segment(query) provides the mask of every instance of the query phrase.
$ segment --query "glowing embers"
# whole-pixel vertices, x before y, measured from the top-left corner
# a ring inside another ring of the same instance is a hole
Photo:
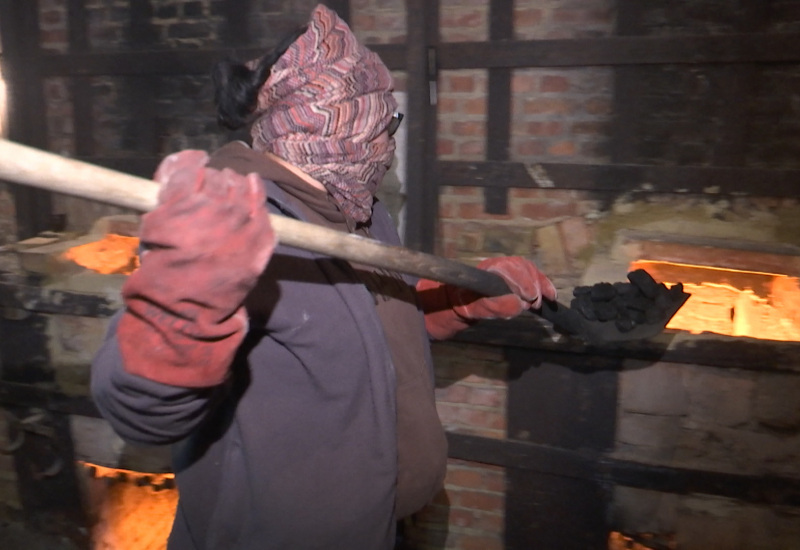
[[[646,269],[657,281],[669,284],[674,281],[681,281],[691,297],[669,322],[667,328],[684,330],[695,334],[710,332],[725,335],[784,341],[800,341],[800,283],[797,278],[778,274],[725,269],[667,262],[641,260],[631,263],[631,269]]]
[[[617,532],[612,532],[609,536],[608,550],[673,550],[677,548],[674,535],[628,534],[628,535]]]
[[[92,524],[92,547],[110,550],[164,550],[176,511],[178,496],[173,474],[152,474],[109,468],[83,462],[78,463],[86,469]]]
[[[103,274],[131,274],[139,265],[139,259],[137,253],[139,242],[139,238],[107,233],[103,239],[70,248],[64,254],[64,258],[93,271]]]

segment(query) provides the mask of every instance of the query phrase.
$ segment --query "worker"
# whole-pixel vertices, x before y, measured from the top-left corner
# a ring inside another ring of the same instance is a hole
[[[173,446],[173,462],[180,498],[168,545],[171,550],[269,549],[388,550],[395,546],[397,521],[421,509],[442,489],[447,457],[446,438],[436,412],[430,340],[448,338],[483,318],[511,318],[556,296],[553,284],[530,262],[520,257],[489,258],[478,266],[503,276],[513,293],[491,299],[455,287],[325,256],[277,243],[270,219],[275,214],[396,245],[401,244],[391,218],[375,194],[396,150],[393,135],[403,116],[397,112],[390,72],[375,53],[362,46],[336,13],[321,5],[314,9],[308,23],[259,60],[243,64],[224,60],[214,72],[219,121],[230,128],[250,124],[252,143],[232,142],[211,154],[190,149],[165,157],[153,177],[161,186],[157,208],[143,216],[141,226],[141,267],[128,278],[122,290],[124,307],[113,319],[92,367],[92,393],[101,413],[124,439],[140,444]]]

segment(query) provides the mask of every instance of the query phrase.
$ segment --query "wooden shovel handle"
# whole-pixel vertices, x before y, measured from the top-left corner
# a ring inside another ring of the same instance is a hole
[[[271,222],[279,241],[287,245],[343,259],[455,285],[472,290],[487,296],[498,296],[511,292],[504,280],[496,274],[455,261],[362,237],[337,231],[278,215],[271,215]],[[150,211],[156,206],[159,186],[155,181],[141,178],[19,144],[0,138],[0,179],[140,211]]]

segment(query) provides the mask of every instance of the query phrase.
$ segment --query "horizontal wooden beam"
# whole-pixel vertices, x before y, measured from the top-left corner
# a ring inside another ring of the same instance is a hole
[[[449,43],[440,45],[440,69],[516,68],[535,67],[605,66],[631,65],[794,62],[800,61],[800,33],[754,33],[705,36],[636,36],[575,39]]]
[[[265,48],[248,48],[234,50],[226,49],[141,51],[99,52],[86,52],[66,54],[46,54],[41,56],[42,72],[45,77],[60,76],[137,76],[209,74],[215,62],[230,56],[243,60],[254,59],[265,54]],[[376,45],[369,47],[378,54],[390,70],[400,70],[405,68],[405,45]]]
[[[611,164],[578,164],[556,163],[527,164],[519,162],[499,162],[439,161],[440,185],[512,188],[544,188],[614,192],[695,193],[713,195],[751,195],[777,197],[795,197],[797,193],[797,183],[800,179],[800,170],[786,170],[759,168]]]
[[[755,63],[800,62],[800,33],[756,33],[707,36],[606,37],[602,38],[443,43],[438,48],[439,69],[444,70],[487,68],[509,68],[677,64]],[[42,55],[42,70],[45,76],[153,75],[207,74],[216,61],[234,53],[231,49],[177,50],[58,54]],[[406,44],[376,44],[368,46],[379,55],[391,70],[406,70]],[[237,58],[250,59],[264,54],[264,49],[247,48],[234,51]]]
[[[800,480],[778,476],[746,475],[645,464],[612,458],[605,454],[575,451],[516,440],[499,440],[463,434],[448,433],[449,456],[456,459],[579,479],[593,480],[605,484],[609,483],[667,493],[680,494],[699,493],[725,497],[753,503],[796,506],[800,500]]]
[[[9,406],[44,409],[50,412],[71,415],[87,416],[100,418],[101,416],[94,402],[89,396],[79,395],[69,395],[44,387],[26,383],[20,383],[4,381],[0,381],[0,407]],[[88,373],[89,366],[85,369]]]
[[[776,197],[796,197],[800,171],[760,168],[637,165],[547,163],[535,164],[495,161],[439,161],[437,170],[440,177],[439,186],[498,188],[535,188],[619,193],[624,192],[753,196]],[[162,158],[154,157],[75,157],[82,161],[149,179]]]
[[[800,365],[796,359],[800,354],[800,342],[786,342],[727,336],[707,333],[696,335],[683,331],[669,329],[652,338],[627,342],[615,342],[604,345],[588,345],[579,339],[556,334],[554,339],[553,328],[537,315],[527,314],[511,320],[486,320],[454,336],[454,341],[479,345],[519,348],[536,350],[542,359],[548,357],[557,364],[564,354],[579,355],[587,371],[617,369],[620,358],[647,362],[656,361],[710,366],[764,372],[783,372],[800,373]],[[559,296],[563,303],[569,303],[571,296]]]

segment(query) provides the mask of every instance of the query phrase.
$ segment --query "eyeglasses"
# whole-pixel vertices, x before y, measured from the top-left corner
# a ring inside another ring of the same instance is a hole
[[[399,112],[394,112],[392,117],[387,127],[387,132],[390,137],[394,135],[397,131],[404,117],[404,114]]]

